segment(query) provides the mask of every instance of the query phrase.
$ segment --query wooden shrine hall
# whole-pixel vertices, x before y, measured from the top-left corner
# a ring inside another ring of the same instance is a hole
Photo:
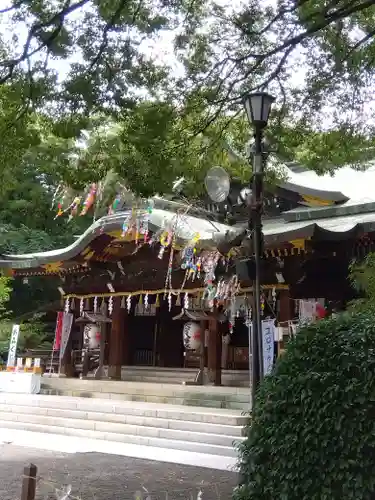
[[[252,298],[252,270],[251,250],[244,220],[240,215],[232,226],[220,219],[220,211],[189,211],[183,203],[155,197],[151,214],[125,207],[97,221],[68,248],[34,254],[1,256],[0,267],[5,275],[20,279],[42,276],[55,282],[62,296],[62,310],[75,316],[61,364],[61,373],[68,377],[89,376],[100,378],[124,379],[133,367],[167,368],[192,370],[192,383],[248,385],[249,351],[248,325],[251,320]],[[290,169],[288,182],[276,187],[269,199],[273,200],[272,212],[264,217],[264,252],[261,269],[263,290],[262,311],[264,318],[271,318],[286,329],[291,321],[298,320],[298,301],[302,299],[323,299],[326,305],[340,303],[342,307],[354,296],[347,278],[349,262],[375,249],[375,197],[360,198],[358,193],[364,193],[366,186],[374,185],[375,171],[372,167],[363,172],[343,168],[332,177],[320,177],[306,170]],[[195,325],[186,343],[187,324]]]

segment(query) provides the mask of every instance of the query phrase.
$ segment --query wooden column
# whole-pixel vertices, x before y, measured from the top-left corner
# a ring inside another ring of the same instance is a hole
[[[113,302],[112,322],[109,339],[109,363],[108,374],[109,378],[121,380],[121,368],[124,356],[123,357],[124,343],[124,330],[125,310],[121,308],[121,297],[114,297]]]
[[[209,320],[209,333],[207,355],[208,375],[210,382],[217,386],[221,385],[221,361],[222,343],[221,334],[218,321],[216,315],[212,315]]]
[[[282,325],[283,326],[287,326],[287,322],[291,320],[293,318],[292,313],[293,302],[290,298],[290,294],[289,290],[285,289],[287,290],[281,290],[279,293],[279,321]]]

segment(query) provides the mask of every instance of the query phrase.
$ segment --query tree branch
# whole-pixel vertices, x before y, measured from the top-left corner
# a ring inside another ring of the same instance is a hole
[[[101,43],[97,54],[92,61],[89,68],[90,72],[98,62],[102,56],[108,44],[108,35],[111,30],[116,23],[125,7],[128,1],[129,0],[120,0],[119,4],[113,15],[112,15],[110,19],[107,23],[103,31],[103,35]]]
[[[47,46],[57,37],[62,28],[65,18],[71,13],[87,4],[91,0],[81,0],[71,5],[71,0],[67,0],[63,9],[54,15],[47,21],[43,23],[35,23],[30,29],[21,55],[16,59],[5,61],[0,65],[8,68],[8,73],[0,79],[0,84],[4,83],[12,77],[15,69],[18,65]],[[57,26],[50,36],[43,41],[36,49],[30,51],[30,46],[33,39],[39,34],[42,29],[50,27],[57,24]]]

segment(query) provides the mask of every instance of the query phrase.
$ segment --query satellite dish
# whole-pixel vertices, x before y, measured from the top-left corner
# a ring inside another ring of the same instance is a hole
[[[214,167],[210,168],[206,175],[205,180],[205,185],[207,192],[209,196],[214,202],[219,203],[223,202],[227,199],[230,189],[230,179],[227,173],[223,168],[219,166]]]

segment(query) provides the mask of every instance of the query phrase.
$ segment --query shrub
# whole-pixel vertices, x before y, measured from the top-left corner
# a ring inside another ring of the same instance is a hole
[[[246,440],[241,444],[239,465],[244,484],[234,491],[234,500],[335,500],[362,500],[375,498],[375,332],[374,313],[362,312],[354,314],[345,314],[334,319],[324,320],[303,328],[289,344],[285,353],[278,361],[272,374],[265,378],[259,389],[251,421],[246,429]]]

